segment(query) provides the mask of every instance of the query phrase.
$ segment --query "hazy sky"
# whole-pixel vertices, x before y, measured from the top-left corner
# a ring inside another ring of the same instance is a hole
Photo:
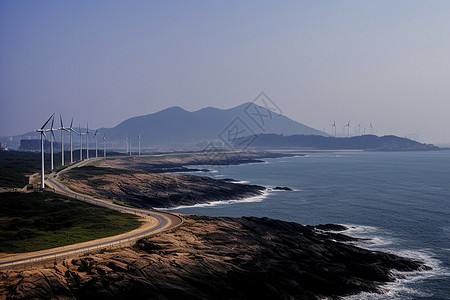
[[[0,6],[0,136],[23,133],[40,127],[52,112],[61,113],[67,121],[74,115],[76,124],[89,122],[90,127],[112,127],[128,117],[152,113],[176,104],[188,110],[196,110],[206,106],[229,108],[251,100],[264,90],[288,117],[321,130],[336,120],[338,128],[349,120],[354,125],[362,120],[362,128],[372,121],[378,133],[404,135],[420,131],[420,140],[429,143],[450,142],[450,1],[379,1],[109,1],[31,1],[2,0]]]

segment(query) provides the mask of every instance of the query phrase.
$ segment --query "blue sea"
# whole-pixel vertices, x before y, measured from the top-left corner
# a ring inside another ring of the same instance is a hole
[[[311,225],[330,223],[347,225],[349,229],[346,233],[353,236],[366,238],[365,242],[359,242],[358,246],[371,249],[391,252],[423,261],[434,269],[431,271],[399,274],[403,278],[383,286],[385,294],[360,294],[347,299],[450,299],[450,151],[431,151],[429,152],[310,152],[303,156],[267,159],[265,163],[261,163],[232,166],[208,166],[214,172],[194,174],[222,178],[231,178],[252,184],[262,185],[267,187],[284,186],[290,187],[294,191],[271,191],[260,197],[255,197],[239,201],[229,201],[172,210],[180,213],[238,217],[243,216],[267,217]]]

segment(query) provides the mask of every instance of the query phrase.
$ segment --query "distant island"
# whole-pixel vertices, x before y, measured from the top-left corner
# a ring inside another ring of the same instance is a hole
[[[369,135],[364,135],[345,138],[343,137],[329,137],[317,135],[292,135],[286,136],[279,134],[261,134],[253,136],[254,140],[251,145],[253,148],[270,149],[295,148],[305,150],[353,150],[376,151],[416,151],[437,150],[441,149],[435,145],[422,143],[412,140],[392,135],[381,136]],[[243,137],[235,140],[235,147],[245,143],[243,142],[250,137]]]

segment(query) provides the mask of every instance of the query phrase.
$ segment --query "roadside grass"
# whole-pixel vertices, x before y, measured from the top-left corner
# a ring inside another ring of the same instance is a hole
[[[118,205],[130,208],[138,208],[138,207],[122,202],[117,200],[113,200],[112,203]]]
[[[141,225],[139,217],[96,206],[50,192],[36,192],[32,193],[0,193],[0,252],[11,253],[18,253],[36,251],[78,243],[124,233],[137,228]]]
[[[80,194],[86,194],[88,193],[85,193],[73,187],[68,183],[64,181],[59,180],[57,180],[63,184],[68,188],[74,192]],[[92,196],[92,194],[88,194],[90,195]]]

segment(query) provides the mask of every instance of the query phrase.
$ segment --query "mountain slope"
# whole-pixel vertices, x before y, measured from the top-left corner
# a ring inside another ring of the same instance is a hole
[[[160,147],[206,145],[213,141],[218,145],[227,144],[232,147],[235,138],[264,133],[269,133],[289,135],[298,134],[329,136],[327,134],[290,119],[280,114],[268,110],[253,103],[248,102],[229,109],[221,109],[208,107],[192,112],[187,111],[177,106],[168,108],[152,114],[133,117],[124,121],[112,128],[99,128],[98,137],[99,148],[103,148],[103,136],[105,132],[108,140],[108,149],[115,148],[126,148],[125,138],[130,137],[133,151],[138,147],[138,135],[142,132],[141,147],[162,146]],[[41,138],[37,132],[30,132],[25,134],[8,138],[10,147],[18,147],[20,139]],[[74,148],[79,146],[79,135],[73,134]],[[90,147],[95,146],[94,138],[90,134]],[[54,135],[59,142],[60,137],[59,133]],[[69,138],[66,134],[65,143],[69,143]],[[83,135],[83,145],[87,138]],[[86,132],[86,128],[81,128],[82,132]],[[239,133],[237,136],[232,133]],[[73,128],[78,131],[77,127]]]
[[[158,145],[167,146],[195,145],[201,142],[214,141],[228,143],[228,130],[237,129],[241,134],[237,137],[248,135],[263,133],[290,134],[304,134],[327,135],[326,133],[316,130],[277,113],[269,112],[264,108],[251,103],[245,103],[239,106],[228,109],[220,109],[209,107],[192,112],[187,111],[179,107],[172,107],[156,113],[127,119],[115,127],[107,130],[107,138],[118,146],[122,144],[126,136],[131,137],[132,143],[136,145],[138,134],[142,132],[141,146],[145,147]],[[264,116],[252,115],[250,108],[256,108]]]

